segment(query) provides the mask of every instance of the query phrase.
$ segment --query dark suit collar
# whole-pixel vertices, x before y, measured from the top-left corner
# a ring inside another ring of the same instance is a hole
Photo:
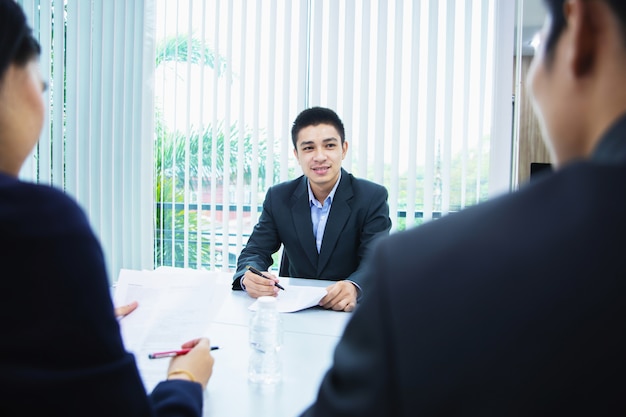
[[[13,176],[3,172],[0,172],[0,184],[10,184],[19,183],[20,181],[19,179]]]
[[[624,114],[615,122],[603,136],[596,148],[592,156],[592,160],[602,163],[611,164],[621,164],[626,163],[626,114]]]
[[[341,169],[341,173],[339,186],[338,186],[336,194],[340,194],[343,197],[345,197],[345,191],[349,190],[349,196],[352,197],[351,175],[348,173],[342,168]]]
[[[325,267],[337,245],[345,225],[351,214],[350,200],[353,198],[352,177],[342,167],[341,178],[333,199],[329,216],[325,229],[320,253],[318,254],[312,228],[310,206],[308,195],[307,180],[305,176],[295,180],[299,182],[291,198],[291,205],[296,233],[311,264],[317,267],[318,277]]]
[[[298,182],[293,193],[292,198],[292,202],[293,202],[300,199],[304,195],[308,200],[307,181],[307,177],[303,175],[300,176],[300,177],[294,180],[294,181]]]
[[[318,265],[318,256],[315,238],[312,227],[310,205],[308,193],[307,179],[304,175],[297,179],[298,183],[291,198],[291,211],[293,215],[293,220],[296,234],[303,247],[303,251],[306,253],[309,260],[313,266]]]
[[[328,220],[325,229],[318,261],[318,275],[324,269],[330,258],[338,243],[346,223],[350,217],[352,210],[350,202],[353,196],[352,177],[342,167],[341,172],[341,179],[333,200]]]
[[[334,199],[334,195],[335,195],[339,185],[341,183],[341,179],[344,172],[342,168],[339,176],[338,182],[336,182],[335,186],[334,184],[330,192],[326,198],[321,204],[325,204],[326,200],[330,198],[331,204]],[[310,185],[310,181],[307,177],[306,181],[307,187],[307,191],[310,205],[317,204],[313,201],[316,200],[316,199]]]

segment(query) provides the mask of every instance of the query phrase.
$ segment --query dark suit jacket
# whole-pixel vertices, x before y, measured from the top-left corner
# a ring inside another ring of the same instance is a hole
[[[272,264],[272,254],[276,252],[284,245],[283,253],[285,260],[281,265],[280,276],[337,280],[349,279],[364,288],[363,274],[359,266],[373,243],[378,237],[387,236],[391,226],[387,201],[388,193],[384,187],[366,180],[356,178],[342,169],[340,182],[335,193],[323,238],[320,253],[318,254],[312,227],[306,176],[302,176],[294,180],[275,185],[268,190],[264,201],[262,214],[238,260],[237,271],[234,276],[233,289],[241,289],[239,279],[245,272],[246,265],[250,265],[265,272]]]
[[[512,193],[380,241],[367,268],[372,274],[372,290],[365,293],[335,351],[334,363],[322,383],[317,400],[304,416],[454,416],[626,415],[626,169],[626,117],[605,136],[591,160],[573,163]]]
[[[0,173],[0,275],[2,282],[0,293],[0,315],[2,319],[0,345],[0,416],[200,416],[202,406],[202,390],[199,384],[181,380],[161,382],[148,397],[138,372],[133,356],[125,351],[111,301],[103,254],[82,210],[62,192],[49,187],[24,183]]]

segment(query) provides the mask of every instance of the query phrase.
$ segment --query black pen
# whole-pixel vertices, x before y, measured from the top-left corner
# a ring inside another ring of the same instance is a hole
[[[254,267],[248,265],[246,268],[253,273],[262,277],[272,280],[273,279],[265,275]],[[275,282],[274,285],[280,289],[283,290],[285,290],[281,285]]]

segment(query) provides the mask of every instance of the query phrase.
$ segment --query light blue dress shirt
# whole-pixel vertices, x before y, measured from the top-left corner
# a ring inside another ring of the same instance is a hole
[[[323,238],[333,199],[341,179],[341,172],[337,181],[329,194],[322,204],[316,199],[312,191],[309,180],[307,178],[307,184],[309,199],[312,224],[314,237],[315,237],[318,254],[320,253]],[[346,280],[354,284],[357,289],[357,298],[360,298],[361,292],[360,286],[351,280]],[[245,290],[245,286],[241,283],[242,288]]]
[[[336,190],[337,190],[341,177],[341,172],[338,179],[338,180],[322,205],[316,198],[313,193],[307,178],[307,182],[312,223],[313,229],[313,233],[315,237],[318,254],[320,253],[323,238],[328,218]],[[351,280],[346,280],[354,284],[357,289],[357,298],[359,298],[361,294],[361,290],[360,286]]]
[[[310,183],[307,178],[307,183],[313,231],[315,237],[318,254],[320,253],[321,246],[327,221],[330,211],[333,199],[339,183],[341,179],[341,173],[336,183],[322,205],[315,197],[311,188]]]

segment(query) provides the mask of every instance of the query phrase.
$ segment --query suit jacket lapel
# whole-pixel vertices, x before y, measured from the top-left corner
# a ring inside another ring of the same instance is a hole
[[[321,247],[317,269],[318,277],[329,261],[338,242],[345,225],[351,214],[351,209],[349,202],[353,196],[353,192],[350,181],[349,174],[342,168],[341,178],[340,183],[335,193],[335,199],[333,200],[328,220],[325,229]]]
[[[314,236],[312,228],[311,216],[306,177],[303,176],[301,182],[296,189],[291,198],[291,211],[293,214],[294,227],[298,238],[309,260],[314,267],[318,264],[318,255]]]

